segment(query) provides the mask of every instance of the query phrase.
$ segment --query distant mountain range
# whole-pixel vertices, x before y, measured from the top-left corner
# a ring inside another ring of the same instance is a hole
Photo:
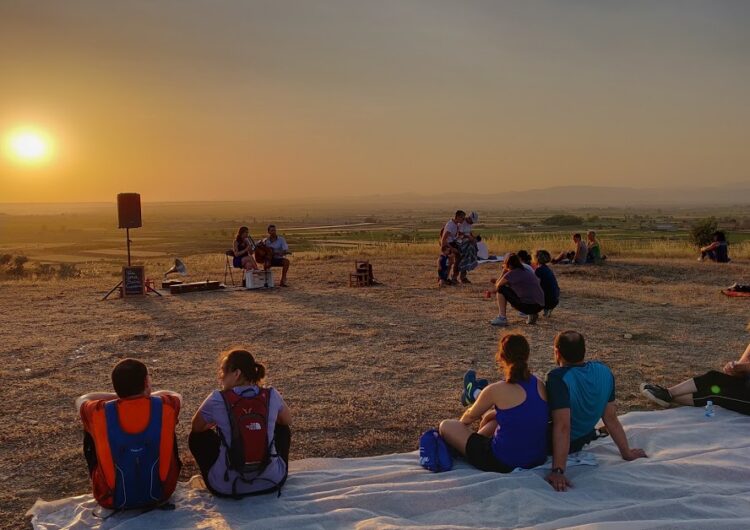
[[[242,212],[250,205],[254,208],[282,206],[301,208],[348,210],[361,212],[365,209],[389,209],[393,210],[438,208],[452,210],[456,208],[475,209],[529,209],[540,208],[577,209],[591,207],[681,207],[750,206],[750,181],[712,187],[637,188],[597,186],[561,186],[539,189],[498,193],[445,193],[433,195],[412,193],[371,195],[348,197],[328,197],[286,199],[280,198],[259,200],[206,202],[202,201],[167,202],[144,201],[152,205],[171,205],[175,208],[213,208],[217,204],[224,204],[228,210]],[[63,203],[0,203],[0,214],[52,214],[68,212],[89,212],[112,209],[113,202],[67,204]]]
[[[413,194],[405,194],[362,197],[353,200],[369,203],[384,201],[425,205],[461,204],[478,208],[505,205],[509,207],[569,207],[680,206],[750,205],[750,182],[724,186],[693,188],[640,188],[589,186],[562,186],[539,189],[488,194],[464,193],[444,194],[432,196]]]

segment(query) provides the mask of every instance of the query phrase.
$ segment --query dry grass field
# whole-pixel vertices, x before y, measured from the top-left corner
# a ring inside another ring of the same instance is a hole
[[[247,346],[268,369],[267,383],[279,389],[294,412],[292,458],[360,456],[414,450],[419,432],[461,412],[459,390],[462,373],[471,367],[489,378],[495,375],[494,353],[501,331],[488,325],[496,307],[481,295],[498,268],[485,265],[470,275],[474,284],[438,290],[435,286],[434,256],[371,257],[381,286],[357,289],[347,287],[350,257],[296,256],[290,275],[291,288],[261,292],[230,289],[216,292],[105,301],[99,299],[117,280],[114,264],[85,271],[81,278],[66,280],[8,280],[0,282],[0,356],[0,398],[3,404],[0,426],[0,526],[15,529],[25,524],[23,514],[39,496],[48,500],[88,492],[80,425],[73,407],[73,398],[89,390],[110,390],[109,371],[118,360],[130,356],[144,360],[150,368],[155,387],[179,391],[185,398],[178,433],[184,480],[198,471],[186,447],[189,422],[201,401],[216,384],[218,352],[232,345]],[[729,299],[718,291],[736,280],[750,283],[747,258],[725,265],[697,263],[692,259],[616,259],[600,267],[556,267],[564,298],[553,316],[529,328],[512,312],[509,318],[531,339],[534,371],[542,374],[553,367],[551,342],[557,331],[570,328],[582,331],[587,339],[589,357],[607,362],[616,374],[620,411],[649,408],[637,391],[639,381],[674,382],[737,357],[746,344],[750,299]],[[223,276],[223,258],[214,255],[186,257],[193,279]],[[146,263],[152,277],[167,267],[164,260]]]

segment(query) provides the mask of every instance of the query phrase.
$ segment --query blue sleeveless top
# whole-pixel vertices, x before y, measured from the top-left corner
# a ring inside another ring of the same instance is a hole
[[[509,409],[500,409],[495,407],[498,426],[491,441],[492,452],[496,459],[510,467],[530,468],[543,464],[546,460],[548,450],[549,422],[550,415],[547,402],[543,400],[539,394],[537,377],[531,375],[528,380],[516,383],[526,391],[526,400],[522,403]]]

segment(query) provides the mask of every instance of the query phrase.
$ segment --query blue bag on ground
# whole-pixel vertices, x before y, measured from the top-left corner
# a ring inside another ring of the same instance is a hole
[[[452,469],[453,462],[448,447],[436,429],[429,429],[420,436],[419,443],[419,461],[421,466],[430,471],[435,472],[439,472],[448,471]]]

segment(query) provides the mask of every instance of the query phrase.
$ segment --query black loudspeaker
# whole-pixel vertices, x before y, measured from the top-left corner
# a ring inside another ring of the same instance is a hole
[[[137,228],[142,226],[141,213],[140,194],[136,193],[121,193],[117,195],[118,215],[118,228]]]

